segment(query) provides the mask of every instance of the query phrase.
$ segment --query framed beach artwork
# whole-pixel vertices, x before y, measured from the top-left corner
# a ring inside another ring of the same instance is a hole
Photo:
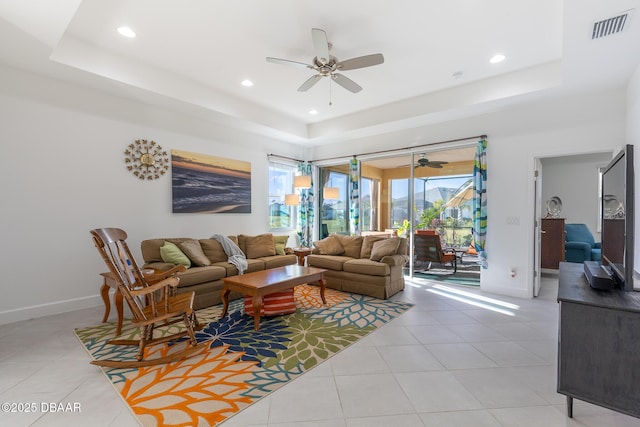
[[[173,213],[251,213],[251,162],[224,158],[210,155],[193,153],[179,150],[171,150],[172,184],[172,195]]]

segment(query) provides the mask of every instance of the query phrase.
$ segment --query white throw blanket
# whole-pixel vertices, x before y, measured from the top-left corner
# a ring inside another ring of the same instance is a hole
[[[248,267],[248,263],[245,255],[242,251],[232,240],[225,236],[218,234],[214,234],[211,238],[216,240],[220,242],[226,255],[228,256],[228,262],[234,265],[238,270],[241,276]]]

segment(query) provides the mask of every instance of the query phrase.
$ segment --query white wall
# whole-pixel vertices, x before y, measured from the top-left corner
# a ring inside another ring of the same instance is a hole
[[[203,238],[215,233],[232,234],[257,234],[267,231],[268,152],[300,158],[303,153],[301,148],[241,132],[221,128],[211,123],[56,81],[0,67],[0,139],[2,146],[0,173],[3,199],[0,226],[3,254],[0,258],[0,269],[3,273],[3,295],[0,299],[0,323],[4,323],[102,303],[97,296],[100,282],[97,274],[106,269],[88,234],[91,228],[111,226],[125,229],[129,235],[128,242],[140,262],[140,241],[147,238],[180,236]],[[155,181],[140,181],[124,168],[124,149],[137,138],[154,140],[167,150],[178,149],[249,161],[252,166],[252,214],[172,214],[170,174]]]
[[[541,217],[547,215],[545,202],[555,195],[562,200],[562,210],[559,217],[565,218],[565,223],[585,223],[594,237],[595,241],[600,241],[599,224],[599,168],[606,166],[612,158],[612,152],[555,157],[542,159],[542,195]]]

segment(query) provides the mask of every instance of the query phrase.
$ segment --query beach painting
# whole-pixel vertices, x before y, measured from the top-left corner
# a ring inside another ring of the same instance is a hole
[[[210,155],[193,153],[179,150],[171,150],[172,186],[172,195],[173,213],[251,213],[251,162],[224,158]]]

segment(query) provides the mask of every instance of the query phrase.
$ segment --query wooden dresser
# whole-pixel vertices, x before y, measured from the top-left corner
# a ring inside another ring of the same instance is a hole
[[[541,239],[541,267],[549,269],[559,269],[559,263],[565,260],[565,218],[543,218],[541,221],[541,228],[542,232]]]

